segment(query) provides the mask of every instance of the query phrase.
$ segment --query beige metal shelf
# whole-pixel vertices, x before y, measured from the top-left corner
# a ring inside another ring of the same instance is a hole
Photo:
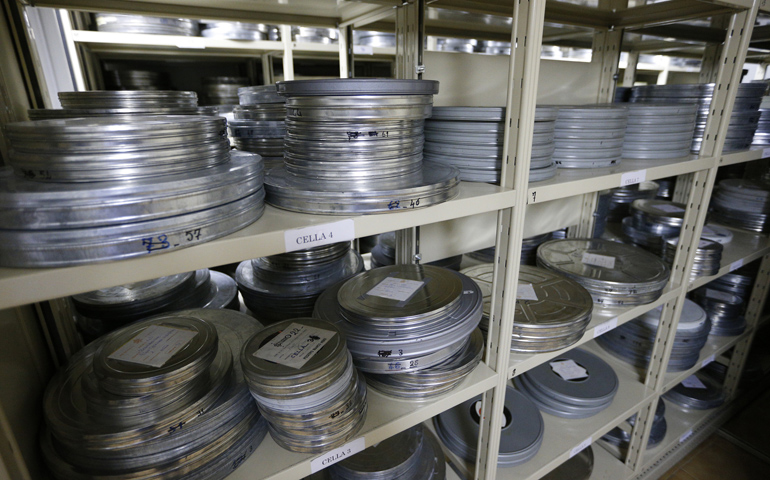
[[[716,359],[725,352],[737,344],[741,340],[750,336],[751,331],[747,330],[740,335],[734,336],[718,336],[710,335],[706,344],[701,351],[697,363],[691,368],[682,372],[667,372],[665,375],[665,383],[661,392],[664,393],[679,384],[685,379]]]
[[[719,166],[725,166],[748,162],[750,161],[757,160],[770,155],[770,151],[766,151],[768,148],[758,147],[751,147],[749,150],[727,154],[723,155],[720,159]]]
[[[593,469],[589,480],[619,480],[628,478],[634,473],[624,463],[617,458],[604,447],[605,443],[600,441],[593,444],[594,464]]]
[[[623,159],[619,166],[591,169],[558,169],[554,178],[540,182],[530,183],[528,190],[528,204],[537,203],[618,187],[624,184],[624,175],[628,176],[633,172],[643,172],[643,180],[647,181],[695,172],[714,167],[716,159],[712,157],[689,156],[682,159],[650,160],[639,160]]]
[[[242,57],[251,58],[257,53],[280,52],[284,51],[284,43],[280,41],[250,41],[167,35],[136,34],[78,30],[72,30],[72,38],[75,43],[87,46],[93,53],[143,53],[153,55],[214,55],[224,57]],[[339,45],[298,42],[291,42],[292,51],[298,54],[307,53],[319,53],[339,54]],[[376,56],[395,56],[395,48],[384,48],[374,47],[371,53]]]
[[[310,226],[335,222],[348,218],[353,218],[356,237],[360,237],[468,216],[513,206],[515,192],[487,184],[462,182],[459,196],[451,201],[427,208],[407,210],[385,214],[350,217],[298,214],[267,206],[263,217],[249,227],[221,239],[158,255],[151,254],[127,260],[65,268],[35,269],[22,269],[0,268],[0,309],[7,308],[117,285],[203,268],[237,262],[247,259],[285,252],[285,231]]]
[[[617,367],[618,361],[605,353],[593,345],[583,345],[584,348],[599,356],[610,364],[618,375],[619,387],[612,404],[597,415],[584,419],[566,419],[543,413],[544,431],[543,445],[537,455],[525,463],[509,468],[498,468],[497,479],[533,480],[538,479],[566,461],[577,447],[590,438],[591,444],[595,443],[599,438],[624,420],[638,411],[642,406],[653,398],[655,392],[642,384],[630,373]],[[460,460],[450,452],[449,459],[457,465],[461,475],[472,472],[472,465]]]
[[[679,288],[666,290],[661,297],[648,304],[625,308],[603,309],[596,309],[592,314],[592,318],[582,338],[575,344],[559,351],[537,354],[522,354],[510,353],[510,366],[508,372],[509,377],[521,374],[571,349],[582,345],[620,325],[632,320],[649,311],[677,297],[680,292]]]
[[[770,239],[766,236],[756,233],[730,228],[734,236],[732,241],[726,245],[723,251],[720,270],[717,275],[709,276],[699,277],[690,283],[688,287],[690,291],[706,284],[719,277],[755,260],[759,259],[770,252]]]
[[[496,374],[482,362],[457,388],[433,401],[421,403],[396,399],[384,395],[371,388],[367,390],[368,411],[362,432],[356,438],[364,437],[367,447],[382,441],[398,432],[424,421],[458,404],[483,393],[494,386],[496,381]],[[298,480],[311,474],[311,461],[320,455],[292,453],[286,450],[276,444],[268,434],[253,454],[233,473],[226,478],[230,480],[247,480],[270,479]]]

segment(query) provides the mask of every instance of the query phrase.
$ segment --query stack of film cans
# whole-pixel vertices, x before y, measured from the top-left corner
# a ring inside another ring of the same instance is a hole
[[[124,69],[118,69],[114,70],[104,70],[104,80],[108,90],[128,90],[132,91],[141,90],[161,90],[168,91],[170,88],[168,76],[162,73],[148,70]]]
[[[291,29],[292,36],[294,41],[300,43],[336,44],[339,40],[339,33],[337,29],[310,27],[303,27],[293,26]]]
[[[247,341],[241,353],[241,361],[245,378],[262,415],[267,419],[271,435],[276,443],[290,451],[308,453],[320,453],[341,446],[358,433],[363,425],[367,410],[366,383],[354,366],[343,333],[333,324],[311,318],[296,318],[274,324],[258,332]]]
[[[0,211],[0,265],[26,267],[66,266],[162,253],[215,239],[236,231],[256,221],[264,212],[263,165],[259,155],[242,152],[231,154],[225,134],[225,118],[209,116],[155,115],[112,115],[114,116],[43,120],[10,124],[6,128],[11,147],[9,158],[10,167],[0,171],[0,195],[3,207]],[[156,92],[107,92],[117,94]]]
[[[62,109],[29,109],[29,116],[31,120],[87,117],[100,117],[118,115],[198,115],[198,100],[196,92],[186,91],[146,90],[121,90],[115,91],[62,92],[58,94]]]
[[[628,114],[628,109],[624,106],[615,104],[609,105],[561,106],[560,105],[555,125],[555,148],[553,159],[558,168],[594,168],[607,167],[619,164],[622,158],[624,139]]]
[[[54,477],[61,479],[80,478],[173,478],[182,470],[187,478],[209,478],[213,472],[230,471],[256,450],[267,432],[267,425],[250,396],[237,357],[247,337],[262,328],[256,320],[243,314],[227,310],[204,310],[200,309],[164,314],[131,324],[96,340],[74,355],[50,382],[43,400],[45,427],[40,439],[43,456]]]
[[[514,378],[516,388],[535,403],[541,411],[563,418],[583,419],[593,416],[605,409],[611,404],[618,389],[619,383],[617,376],[612,367],[599,357],[583,350],[575,348]]]
[[[703,287],[694,291],[692,294],[693,298],[704,308],[712,325],[710,334],[717,336],[734,336],[739,335],[745,331],[747,325],[745,319],[742,315],[743,311],[743,301],[739,296],[707,287]]]
[[[503,420],[498,457],[498,467],[512,467],[526,462],[536,455],[542,443],[545,429],[542,415],[536,405],[527,397],[509,385],[506,389]],[[447,449],[469,462],[474,462],[476,457],[481,408],[481,395],[448,410],[434,417],[433,422],[438,436]]]
[[[702,145],[706,123],[708,119],[715,87],[714,83],[704,84],[651,85],[633,87],[630,102],[635,103],[663,103],[692,104],[697,105],[697,111],[696,124],[691,149],[691,153],[699,153]],[[725,142],[722,152],[732,152],[748,149],[752,143],[754,135],[760,117],[759,108],[767,86],[763,83],[740,83],[738,87]]]
[[[204,77],[202,81],[204,89],[204,93],[203,97],[206,101],[206,105],[236,105],[239,103],[238,92],[239,88],[245,87],[250,83],[247,77],[225,76],[215,76],[213,77]]]
[[[722,244],[716,241],[701,238],[696,249],[695,256],[690,276],[691,281],[701,276],[707,276],[716,275],[719,271],[722,257],[722,253],[724,248]],[[679,237],[672,237],[663,241],[663,258],[669,265],[673,265],[678,245]]]
[[[335,324],[345,333],[355,366],[372,378],[372,385],[389,395],[415,398],[432,396],[452,388],[478,364],[482,343],[480,334],[474,334],[482,315],[482,299],[480,289],[471,279],[455,271],[428,265],[398,265],[378,268],[362,273],[328,288],[317,300],[314,316]]]
[[[661,295],[670,275],[670,269],[660,258],[640,248],[601,239],[565,239],[546,242],[539,247],[537,254],[537,262],[538,266],[551,270],[580,284],[590,293],[595,303],[603,307],[613,307],[645,304],[652,302]]]
[[[77,313],[76,322],[79,330],[89,339],[93,339],[131,322],[164,312],[194,308],[228,309],[238,311],[240,307],[236,283],[232,278],[220,272],[202,269],[194,272],[189,272],[92,291],[72,296],[71,299]]]
[[[665,417],[665,404],[663,400],[659,398],[646,448],[650,449],[655,447],[664,439],[667,432],[667,423]],[[612,445],[619,447],[624,450],[628,448],[631,438],[630,430],[626,430],[620,427],[616,427],[600,438]],[[630,427],[634,427],[637,415],[635,414],[626,420]]]
[[[722,224],[746,230],[757,232],[767,232],[770,228],[768,217],[770,213],[770,187],[762,183],[744,179],[729,179],[720,181],[717,185],[710,204],[711,219]]]
[[[524,265],[520,267],[516,305],[514,315],[515,319],[511,341],[511,351],[525,353],[545,352],[559,350],[575,343],[581,338],[591,318],[593,303],[590,294],[578,283],[545,269]],[[487,331],[492,288],[493,264],[483,264],[465,269],[461,272],[474,280],[479,285],[484,296],[484,314],[481,325],[482,330]]]
[[[662,397],[677,405],[686,411],[697,410],[706,410],[716,408],[723,404],[726,398],[722,385],[711,376],[704,372],[700,371],[692,375],[676,386],[665,393]]]
[[[659,186],[656,182],[642,182],[644,183],[615,188],[610,190],[609,209],[607,219],[608,222],[620,222],[626,217],[630,215],[630,206],[635,200],[642,199],[655,199]]]
[[[198,22],[193,20],[186,19],[153,17],[136,15],[97,13],[95,16],[97,31],[120,33],[143,34],[175,35],[182,36],[196,36],[198,32]]]
[[[350,242],[340,242],[332,244],[249,260],[240,263],[236,271],[236,280],[246,307],[258,318],[265,323],[272,323],[291,318],[311,315],[318,296],[330,285],[363,271],[364,267],[363,260],[356,250],[351,249]]]
[[[650,359],[660,318],[662,306],[644,314],[633,321],[624,324],[604,334],[596,339],[597,343],[609,352],[628,363],[641,368],[646,368]],[[697,363],[701,351],[707,340],[711,328],[711,324],[705,311],[696,303],[688,299],[685,303],[678,323],[667,371],[683,371],[689,369]]]
[[[685,205],[664,200],[650,199],[640,199],[633,202],[630,208],[631,215],[622,220],[622,231],[625,237],[632,243],[658,255],[662,255],[663,251],[664,240],[673,237],[677,237],[680,233],[685,211]]]
[[[240,105],[233,109],[234,120],[228,123],[229,134],[235,148],[260,154],[263,158],[266,168],[270,169],[283,164],[283,152],[286,129],[285,119],[286,115],[285,98],[278,94],[275,85],[240,87],[238,93]]]
[[[623,158],[636,159],[667,159],[685,157],[689,155],[694,135],[696,115],[698,109],[696,105],[678,104],[653,104],[631,103],[627,105],[629,112],[623,147]]]
[[[278,207],[299,212],[328,214],[375,213],[421,208],[448,200],[457,195],[459,187],[459,172],[456,168],[423,161],[424,127],[425,119],[431,115],[434,94],[438,92],[438,82],[422,80],[366,79],[337,79],[278,82],[278,92],[287,98],[286,137],[284,153],[284,167],[269,169],[266,181],[269,202]]]
[[[268,38],[269,25],[250,23],[209,20],[202,20],[201,32],[201,36],[209,38],[250,41],[267,40]]]
[[[770,145],[770,108],[760,108],[759,110],[760,116],[758,122],[757,129],[754,134],[752,145],[759,146],[765,146]]]
[[[431,431],[419,424],[411,428],[392,436],[385,440],[374,445],[359,453],[338,462],[328,468],[328,476],[333,480],[370,480],[374,479],[425,480],[444,480],[446,476],[446,463],[440,443]]]

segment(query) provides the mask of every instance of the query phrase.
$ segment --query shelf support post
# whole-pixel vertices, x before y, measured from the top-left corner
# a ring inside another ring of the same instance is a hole
[[[294,80],[294,71],[293,54],[291,25],[281,25],[280,28],[282,41],[284,46],[283,57],[283,81],[289,81]]]
[[[747,306],[745,317],[747,324],[747,328],[752,329],[751,334],[742,340],[735,346],[731,357],[723,387],[727,400],[732,399],[736,392],[740,379],[740,375],[744,367],[758,326],[758,322],[763,312],[768,294],[770,279],[770,253],[762,258],[759,270]]]
[[[523,231],[533,133],[542,36],[545,11],[545,2],[537,0],[523,0],[514,2],[511,44],[512,48],[509,66],[501,183],[503,187],[516,189],[516,207],[498,211],[494,273],[494,285],[491,305],[486,355],[486,363],[498,373],[497,386],[483,395],[479,440],[477,451],[475,479],[489,479],[496,478],[498,455],[505,397],[509,378],[510,340],[513,326],[521,242]]]
[[[624,71],[624,75],[622,85],[626,87],[633,87],[636,77],[637,68],[640,54],[638,51],[633,51],[628,53],[628,58],[626,67]]]

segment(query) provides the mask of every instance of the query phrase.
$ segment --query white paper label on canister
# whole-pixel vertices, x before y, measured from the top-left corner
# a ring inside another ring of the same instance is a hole
[[[373,55],[373,48],[372,46],[364,45],[354,45],[353,49],[353,53],[359,55]]]
[[[610,269],[614,269],[615,265],[615,257],[589,253],[585,252],[582,256],[582,263],[589,265],[597,266]]]
[[[731,263],[729,271],[731,272],[743,266],[743,259],[739,259],[732,263]]]
[[[285,239],[285,250],[288,252],[341,242],[350,241],[355,239],[355,225],[353,219],[346,219],[346,220],[285,231],[284,235]]]
[[[404,302],[411,298],[417,290],[419,290],[425,283],[420,281],[405,279],[394,277],[387,277],[373,288],[368,291],[366,295],[396,300]]]
[[[660,211],[662,211],[666,213],[680,213],[685,211],[685,209],[675,205],[661,204],[663,205],[656,205],[654,208]]]
[[[157,325],[151,325],[140,332],[125,344],[107,357],[111,359],[160,368],[174,355],[183,348],[197,335],[196,331]]]
[[[290,367],[298,369],[305,365],[312,357],[316,355],[329,340],[335,336],[336,332],[297,323],[292,323],[275,337],[252,354],[256,357]]]
[[[686,388],[697,389],[707,389],[706,385],[697,377],[695,375],[691,375],[683,380],[682,383]]]
[[[361,437],[333,450],[327,452],[311,461],[311,473],[315,473],[329,466],[346,459],[365,449],[365,438]]]
[[[729,302],[733,300],[733,295],[728,293],[717,290],[711,289],[706,289],[705,297],[720,300],[725,302]]]
[[[588,377],[588,372],[586,370],[571,359],[566,360],[550,361],[550,366],[553,371],[563,379],[568,381],[586,378]]]
[[[629,172],[622,174],[620,186],[625,186],[637,184],[644,182],[646,179],[646,170],[637,171]]]
[[[592,442],[592,438],[590,437],[585,440],[579,444],[570,451],[570,458],[571,458],[590,446]]]
[[[517,286],[517,300],[524,300],[535,301],[539,300],[532,284],[526,283],[527,284],[519,283]]]
[[[692,430],[689,430],[686,432],[680,437],[679,442],[681,443],[683,442],[692,436],[693,433]]]
[[[614,318],[601,324],[597,326],[594,330],[594,339],[609,331],[617,327],[618,319]]]

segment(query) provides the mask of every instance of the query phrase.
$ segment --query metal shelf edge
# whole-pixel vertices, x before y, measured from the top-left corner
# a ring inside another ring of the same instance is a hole
[[[162,254],[155,254],[124,260],[60,268],[0,268],[0,309],[8,308],[132,282],[141,281],[191,270],[232,263],[248,259],[285,252],[285,232],[289,230],[339,221],[348,218],[355,220],[355,237],[360,237],[513,207],[515,202],[515,191],[488,184],[462,182],[458,197],[442,204],[387,214],[349,217],[292,213],[268,206],[263,217],[253,224],[224,238]]]

